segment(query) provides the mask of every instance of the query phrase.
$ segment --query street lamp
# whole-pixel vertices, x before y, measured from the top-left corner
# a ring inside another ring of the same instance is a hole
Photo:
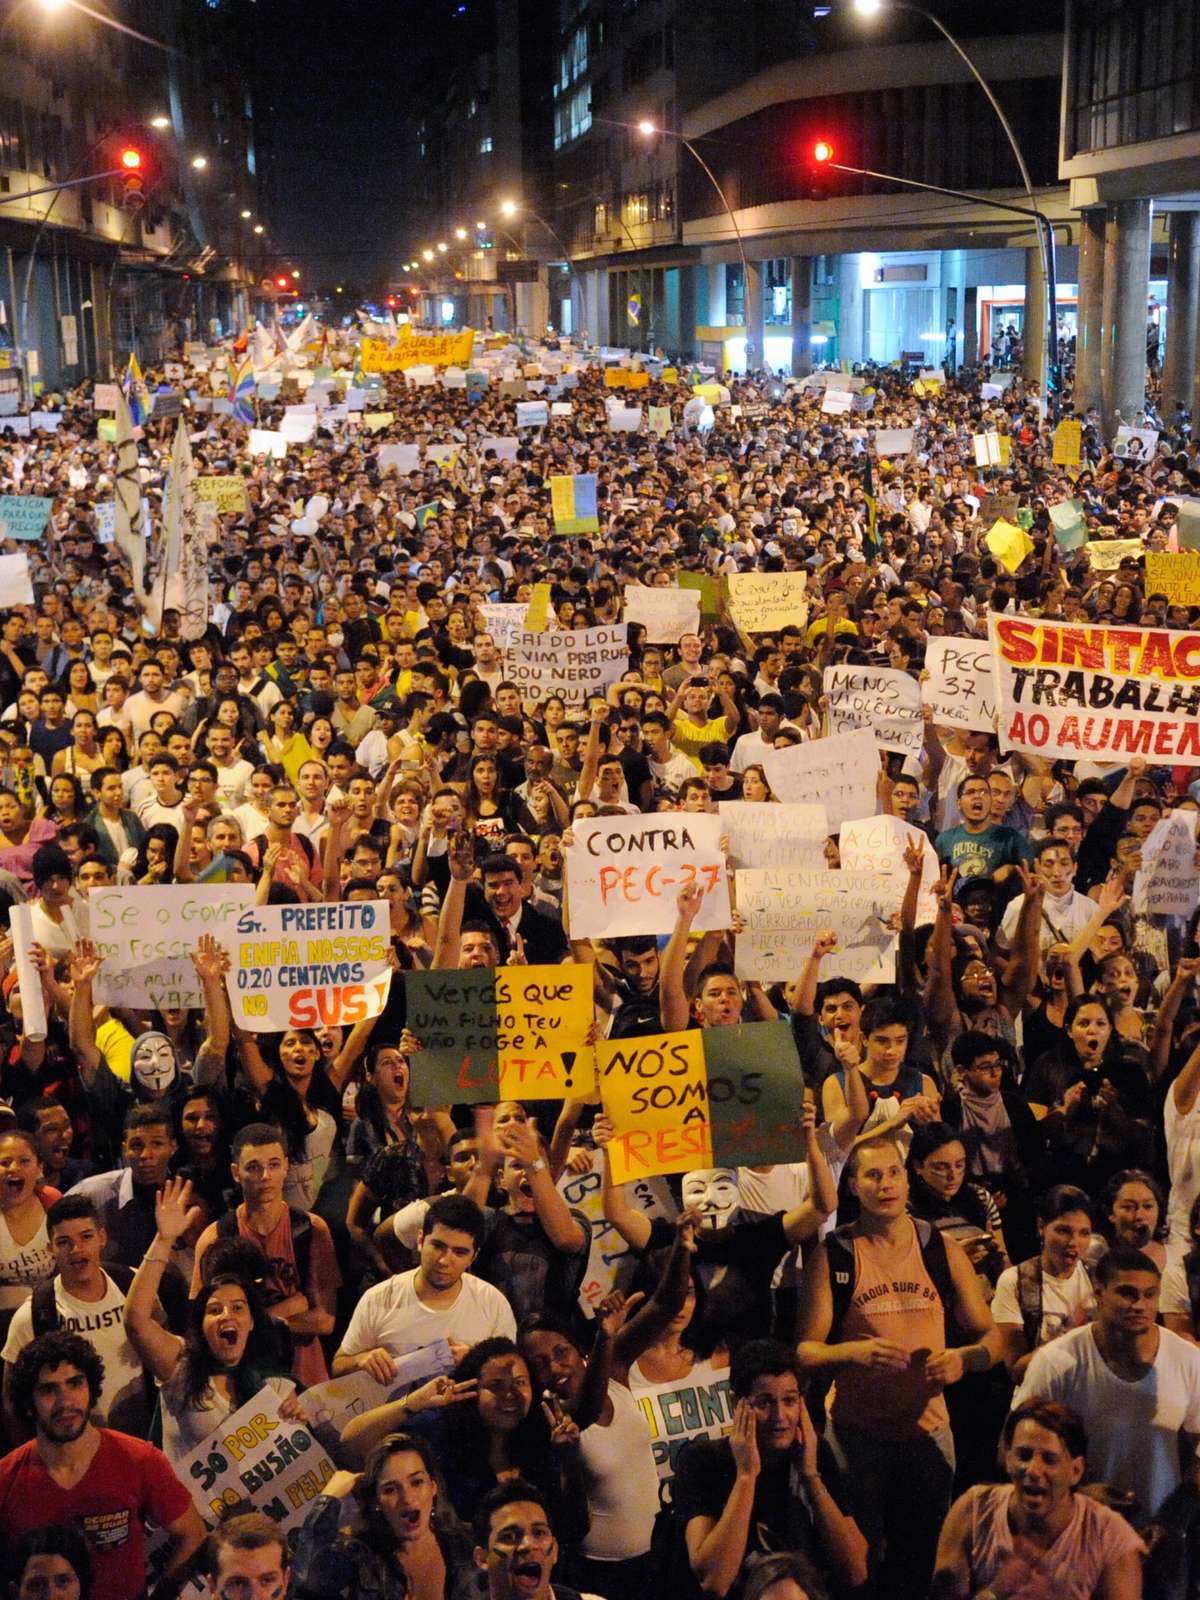
[[[249,209],[241,209],[240,216],[242,220],[250,220],[252,214]]]
[[[264,225],[260,224],[255,224],[253,231],[255,234],[260,236],[264,234],[265,230]]]
[[[427,248],[422,251],[422,259],[428,262],[432,262],[434,259],[434,253],[432,249]]]
[[[1037,234],[1048,303],[1046,334],[1047,385],[1056,394],[1059,388],[1057,325],[1057,294],[1055,264],[1055,243],[1052,225],[1038,208],[1028,165],[1013,128],[991,87],[963,46],[938,17],[912,0],[886,0],[892,10],[911,12],[920,16],[933,26],[962,61],[984,94],[1003,129],[1015,159],[1032,215],[1037,219]],[[853,0],[853,10],[866,20],[877,16],[884,8],[883,0]]]
[[[715,190],[734,233],[743,273],[743,297],[746,315],[747,332],[746,349],[746,367],[748,372],[753,369],[754,344],[749,315],[750,283],[748,265],[742,237],[735,213],[731,207],[721,185],[710,167],[693,143],[681,134],[661,128],[648,119],[641,119],[636,125],[639,132],[646,138],[658,136],[676,139],[698,163]]]
[[[99,22],[141,42],[170,54],[179,55],[180,51],[162,41],[146,34],[87,4],[82,0],[39,0],[42,10],[51,14],[56,14],[69,7]]]
[[[446,253],[448,249],[447,243],[440,241],[437,245],[437,251],[442,254]]]
[[[150,126],[158,130],[164,130],[170,126],[170,119],[167,115],[160,113],[150,119]]]
[[[195,170],[202,171],[207,169],[208,161],[206,157],[202,155],[197,155],[191,159],[191,165]]]
[[[468,237],[466,229],[459,227],[455,229],[455,237],[460,241],[465,241]]]

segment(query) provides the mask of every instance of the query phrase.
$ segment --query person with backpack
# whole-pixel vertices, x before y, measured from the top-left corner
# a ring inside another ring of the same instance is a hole
[[[25,1437],[12,1406],[11,1391],[14,1364],[25,1347],[44,1334],[59,1331],[84,1334],[104,1361],[104,1378],[96,1413],[103,1424],[127,1433],[144,1434],[151,1412],[142,1360],[124,1332],[124,1307],[134,1274],[129,1266],[103,1261],[108,1237],[96,1206],[83,1195],[69,1195],[57,1201],[47,1213],[47,1232],[57,1271],[50,1280],[39,1285],[15,1313],[2,1351],[4,1411],[10,1442],[15,1445]]]
[[[1071,1329],[1087,1324],[1095,1314],[1096,1298],[1086,1259],[1092,1236],[1094,1204],[1086,1193],[1073,1185],[1055,1185],[1043,1197],[1037,1208],[1041,1249],[1038,1255],[1007,1268],[999,1277],[990,1311],[1005,1340],[1005,1361],[1015,1382],[1021,1381],[1035,1351]]]
[[[269,1265],[264,1291],[272,1316],[287,1325],[294,1342],[293,1376],[307,1387],[330,1377],[319,1338],[333,1331],[337,1291],[342,1281],[329,1227],[320,1216],[287,1205],[284,1197],[289,1162],[281,1129],[266,1123],[251,1123],[240,1130],[233,1143],[233,1173],[243,1196],[242,1203],[206,1228],[197,1239],[191,1289],[193,1301],[202,1294],[205,1285],[204,1256],[219,1241],[243,1238],[259,1246]]]
[[[903,1152],[894,1137],[875,1135],[853,1145],[847,1163],[848,1181],[861,1209],[858,1219],[820,1242],[802,1276],[798,1322],[800,1367],[810,1374],[834,1374],[827,1435],[852,1491],[852,1511],[872,1550],[872,1594],[921,1595],[930,1581],[941,1521],[949,1505],[955,1455],[943,1391],[967,1373],[989,1371],[1002,1354],[1002,1340],[991,1319],[977,1275],[962,1247],[931,1224],[912,1217],[907,1210],[908,1183]]]

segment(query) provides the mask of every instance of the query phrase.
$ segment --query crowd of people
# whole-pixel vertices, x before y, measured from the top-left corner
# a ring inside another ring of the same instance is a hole
[[[920,680],[931,639],[985,639],[988,613],[1187,628],[1194,614],[1147,590],[1137,558],[1108,571],[1092,557],[1112,537],[1165,550],[1200,471],[1187,431],[1162,429],[1155,453],[1127,463],[1089,415],[1078,468],[1055,465],[1046,402],[977,370],[917,393],[896,371],[867,372],[863,407],[830,416],[819,388],[763,374],[728,380],[729,402],[697,407],[688,375],[653,364],[637,402],[670,409],[668,431],[613,431],[601,356],[556,343],[572,412],[518,430],[511,394],[382,379],[377,432],[341,410],[281,457],[247,456],[244,425],[202,409],[186,417],[198,473],[242,478],[248,507],[219,517],[210,548],[210,620],[193,638],[171,606],[153,616],[97,516],[115,476],[87,391],[62,395],[56,432],[0,433],[0,491],[54,498],[32,565],[36,599],[0,621],[0,896],[30,913],[30,960],[0,936],[0,1306],[3,1382],[0,1536],[17,1600],[166,1600],[198,1581],[220,1600],[641,1598],[659,1585],[707,1600],[1082,1600],[1194,1594],[1200,1495],[1200,965],[1193,919],[1134,909],[1143,843],[1167,814],[1200,810],[1190,769],[1022,756],[927,715],[921,755],[880,754],[876,808],[910,826],[893,983],[865,987],[840,970],[837,935],[823,932],[785,985],[745,977],[732,928],[694,933],[703,890],[683,888],[657,934],[572,938],[565,856],[580,818],[774,803],[765,754],[827,734],[822,670],[843,663],[899,667]],[[406,974],[565,961],[591,968],[598,1039],[789,1020],[803,1133],[792,1162],[616,1184],[607,1152],[615,1127],[596,1097],[475,1107],[414,1102]],[[346,1027],[244,1032],[230,1012],[223,943],[202,932],[191,955],[204,1007],[135,1012],[97,1002],[105,959],[87,915],[97,890],[250,883],[260,905],[383,899],[391,909],[391,988],[381,1013]],[[330,1473],[298,1527],[284,1533],[252,1492],[212,1529],[178,1470],[256,1395],[300,1426],[318,1424],[309,1390],[360,1373],[374,1396],[329,1442]],[[481,607],[547,594],[552,627],[621,624],[625,586],[674,587],[686,573],[717,579],[715,612],[665,646],[628,624],[628,667],[602,695],[529,699],[506,675],[506,652]],[[740,571],[807,572],[806,607],[776,633],[747,635],[720,596],[720,579]],[[1015,495],[1033,549],[1012,573],[987,550],[986,496]],[[556,534],[549,478],[595,473],[599,531]],[[160,526],[173,427],[147,422],[137,448],[152,530]],[[1048,512],[1078,500],[1089,542],[1063,550]],[[380,451],[396,442],[453,447],[404,475]],[[915,428],[913,453],[880,460],[872,446],[876,428]],[[928,921],[916,916],[926,840],[942,864]],[[404,1389],[402,1363],[442,1340],[449,1360]],[[1008,440],[1006,465],[978,468],[971,439],[992,430]],[[47,1014],[34,1031],[18,964]],[[517,436],[512,457],[480,442]]]

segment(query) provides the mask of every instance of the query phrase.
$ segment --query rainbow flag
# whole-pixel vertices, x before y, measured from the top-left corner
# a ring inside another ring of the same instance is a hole
[[[233,419],[252,425],[256,420],[254,398],[256,390],[253,362],[252,358],[247,358],[236,369],[230,364],[230,379],[227,393],[227,397],[232,407]]]
[[[578,535],[599,532],[599,525],[597,504],[597,476],[593,474],[550,476],[549,482],[555,530],[557,534]]]
[[[147,386],[135,354],[131,353],[122,388],[129,408],[132,425],[136,428],[143,426],[150,411],[150,401]]]

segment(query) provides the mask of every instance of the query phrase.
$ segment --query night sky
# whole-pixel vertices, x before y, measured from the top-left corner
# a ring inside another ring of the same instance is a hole
[[[445,6],[433,0],[259,0],[252,15],[257,66],[263,76],[255,108],[260,140],[269,135],[275,170],[268,210],[275,245],[304,267],[306,284],[328,287],[339,281],[365,290],[380,285],[396,262],[400,243],[400,202],[404,193],[403,118],[437,51],[446,46]]]

